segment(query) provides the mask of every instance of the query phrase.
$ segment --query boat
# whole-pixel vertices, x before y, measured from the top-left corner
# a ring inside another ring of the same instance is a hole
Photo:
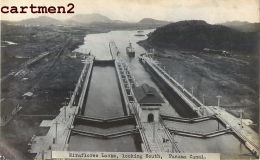
[[[143,30],[139,30],[138,29],[137,34],[134,35],[136,36],[145,36],[144,31]]]
[[[133,48],[131,43],[128,44],[130,45],[126,47],[126,52],[129,57],[135,57],[135,53],[134,48]]]
[[[146,36],[143,34],[135,34],[135,36]]]

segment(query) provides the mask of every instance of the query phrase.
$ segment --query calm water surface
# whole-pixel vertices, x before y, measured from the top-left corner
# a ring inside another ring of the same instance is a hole
[[[117,80],[116,72],[114,67],[110,66],[94,66],[92,76],[88,93],[87,100],[85,107],[85,111],[84,115],[87,116],[101,118],[105,118],[105,119],[109,118],[122,116],[124,115],[120,92]]]

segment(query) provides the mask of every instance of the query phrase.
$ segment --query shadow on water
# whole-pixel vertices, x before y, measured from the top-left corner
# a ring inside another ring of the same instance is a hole
[[[198,117],[198,114],[190,108],[186,102],[174,91],[172,90],[166,82],[162,80],[162,78],[157,75],[154,70],[152,70],[144,65],[143,64],[144,68],[153,76],[151,76],[153,81],[155,82],[160,89],[162,93],[168,101],[174,108],[177,113],[182,117],[187,118],[193,118]]]

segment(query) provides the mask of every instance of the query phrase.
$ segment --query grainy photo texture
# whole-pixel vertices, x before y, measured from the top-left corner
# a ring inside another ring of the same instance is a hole
[[[0,117],[0,160],[96,159],[167,159],[171,160],[182,159],[190,160],[227,159],[258,159],[260,151],[259,136],[259,61],[260,10],[259,0],[1,0],[1,94]]]

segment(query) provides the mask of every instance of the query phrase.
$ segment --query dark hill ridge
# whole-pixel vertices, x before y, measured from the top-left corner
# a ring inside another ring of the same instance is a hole
[[[151,33],[148,39],[139,43],[142,44],[148,43],[150,45],[159,47],[172,48],[193,49],[200,50],[204,48],[209,48],[229,50],[255,50],[257,46],[257,38],[255,34],[242,32],[220,25],[210,25],[204,21],[196,20],[189,21],[182,21],[174,23],[169,24],[156,29],[153,33]]]

